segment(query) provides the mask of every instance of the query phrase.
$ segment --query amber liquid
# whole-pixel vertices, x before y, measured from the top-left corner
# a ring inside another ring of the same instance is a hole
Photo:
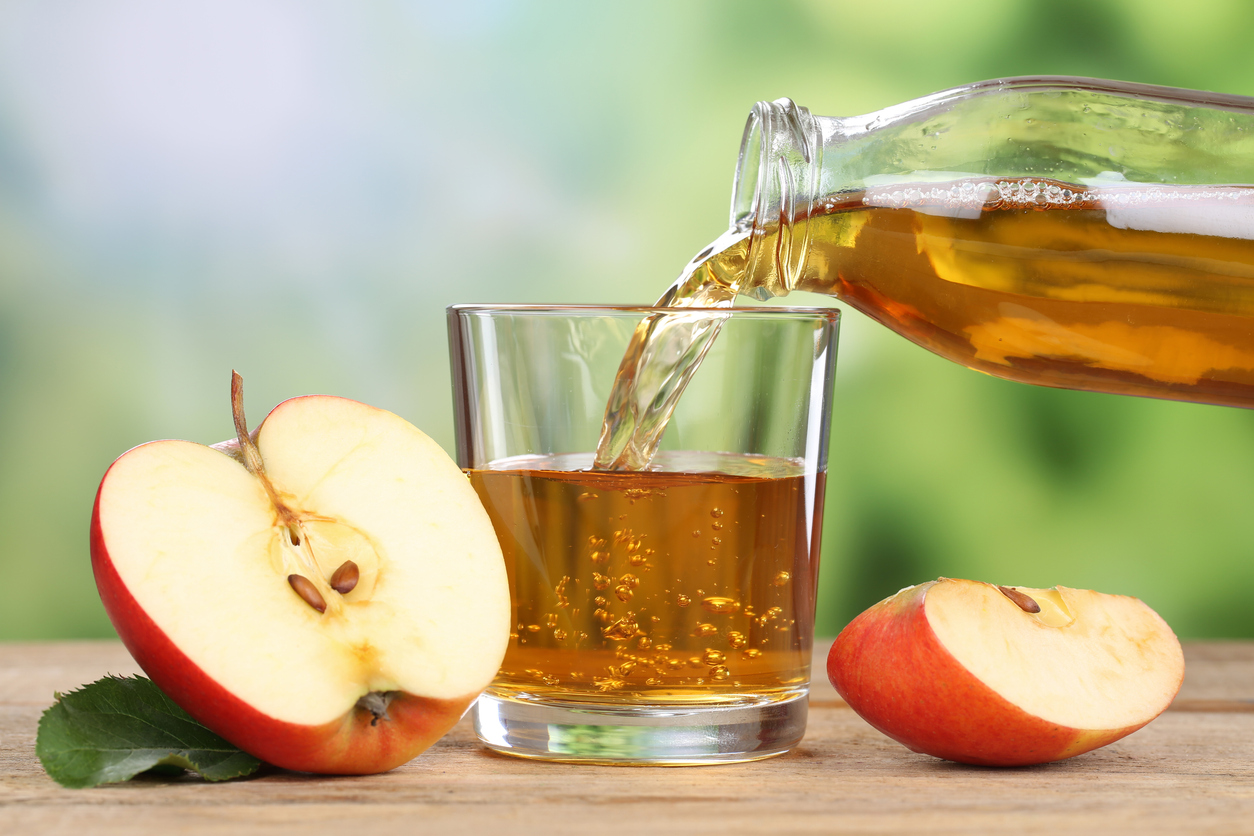
[[[809,679],[823,474],[805,476],[798,462],[727,454],[661,453],[656,464],[664,470],[633,472],[590,472],[592,456],[526,457],[493,464],[493,469],[467,472],[499,535],[509,574],[514,612],[514,628],[503,665],[490,690],[495,696],[608,704],[752,704],[804,695]]]
[[[834,296],[943,357],[993,375],[1039,385],[1247,407],[1254,406],[1254,187],[1117,185],[1095,188],[1037,179],[970,180],[941,184],[896,185],[839,197],[785,229],[731,230],[693,261],[658,303],[671,306],[730,306],[739,293],[765,298],[799,290]],[[649,402],[633,394],[640,380],[690,375],[696,367],[658,369],[680,352],[666,343],[687,339],[683,333],[646,321],[638,331],[619,374],[598,453],[599,468],[637,469],[647,464],[683,385],[670,385],[670,401],[633,411],[620,405]]]

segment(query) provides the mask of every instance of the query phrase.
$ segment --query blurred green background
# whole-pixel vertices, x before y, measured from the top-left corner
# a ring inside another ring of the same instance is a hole
[[[229,370],[243,372],[253,422],[283,398],[318,391],[357,398],[406,416],[452,450],[444,307],[452,302],[649,302],[726,223],[735,153],[752,102],[788,95],[818,114],[855,115],[980,78],[1070,73],[1254,95],[1254,5],[1240,0],[1064,0],[793,2],[305,2],[301,0],[5,0],[0,9],[0,640],[112,635],[92,582],[86,539],[93,492],[110,461],[132,445],[163,436],[213,442],[230,436]],[[1028,585],[1061,584],[1140,595],[1185,637],[1254,635],[1254,415],[1248,411],[1036,389],[953,367],[849,312],[842,337],[825,533],[819,631],[832,635],[858,610],[905,585],[945,575]]]

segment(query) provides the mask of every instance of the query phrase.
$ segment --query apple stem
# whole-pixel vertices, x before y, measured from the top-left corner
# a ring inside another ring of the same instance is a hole
[[[236,370],[232,370],[231,387],[231,399],[233,420],[245,466],[248,471],[258,478],[284,524],[298,527],[298,518],[279,497],[278,493],[266,474],[264,464],[259,449],[249,433],[244,411],[243,398],[243,378]]]
[[[246,468],[259,478],[263,478],[264,470],[264,465],[257,447],[249,435],[244,409],[243,398],[243,378],[236,370],[232,370],[231,387],[231,400],[234,425]]]
[[[257,445],[249,432],[243,406],[243,378],[237,371],[232,370],[231,387],[231,402],[233,419],[244,467],[259,480],[274,508],[280,525],[286,528],[288,542],[295,553],[299,564],[303,565],[302,573],[288,574],[288,582],[296,593],[308,604],[320,613],[325,613],[329,602],[333,612],[341,611],[337,596],[330,596],[330,601],[317,589],[320,582],[329,593],[331,588],[323,575],[302,527],[302,517],[287,506],[266,473],[264,463]],[[348,589],[355,585],[356,577]]]

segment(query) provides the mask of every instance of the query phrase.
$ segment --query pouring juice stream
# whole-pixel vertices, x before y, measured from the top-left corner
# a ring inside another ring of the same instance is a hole
[[[1239,406],[1254,406],[1254,187],[1254,109],[1254,100],[1085,79],[1019,79],[960,88],[863,118],[817,118],[786,100],[759,104],[749,120],[737,173],[731,229],[695,258],[657,304],[708,309],[731,306],[739,294],[764,299],[800,290],[834,296],[940,356],[997,376],[1040,385]],[[718,312],[694,310],[691,317],[644,320],[637,330],[615,381],[596,458],[597,469],[637,470],[648,467],[675,404],[719,327]]]

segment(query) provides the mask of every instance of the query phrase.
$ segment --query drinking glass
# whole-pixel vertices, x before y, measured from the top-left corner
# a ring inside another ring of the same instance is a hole
[[[702,764],[754,760],[786,752],[802,738],[806,718],[838,310],[765,307],[711,310],[628,307],[457,305],[448,309],[458,459],[486,507],[501,542],[512,590],[512,633],[501,671],[473,708],[476,733],[487,746],[503,753],[546,760],[620,764]],[[633,332],[644,321],[658,334],[669,328],[711,327],[717,336],[703,344],[704,355],[671,357],[692,373],[648,466],[634,470],[598,470],[593,465],[613,384]]]

